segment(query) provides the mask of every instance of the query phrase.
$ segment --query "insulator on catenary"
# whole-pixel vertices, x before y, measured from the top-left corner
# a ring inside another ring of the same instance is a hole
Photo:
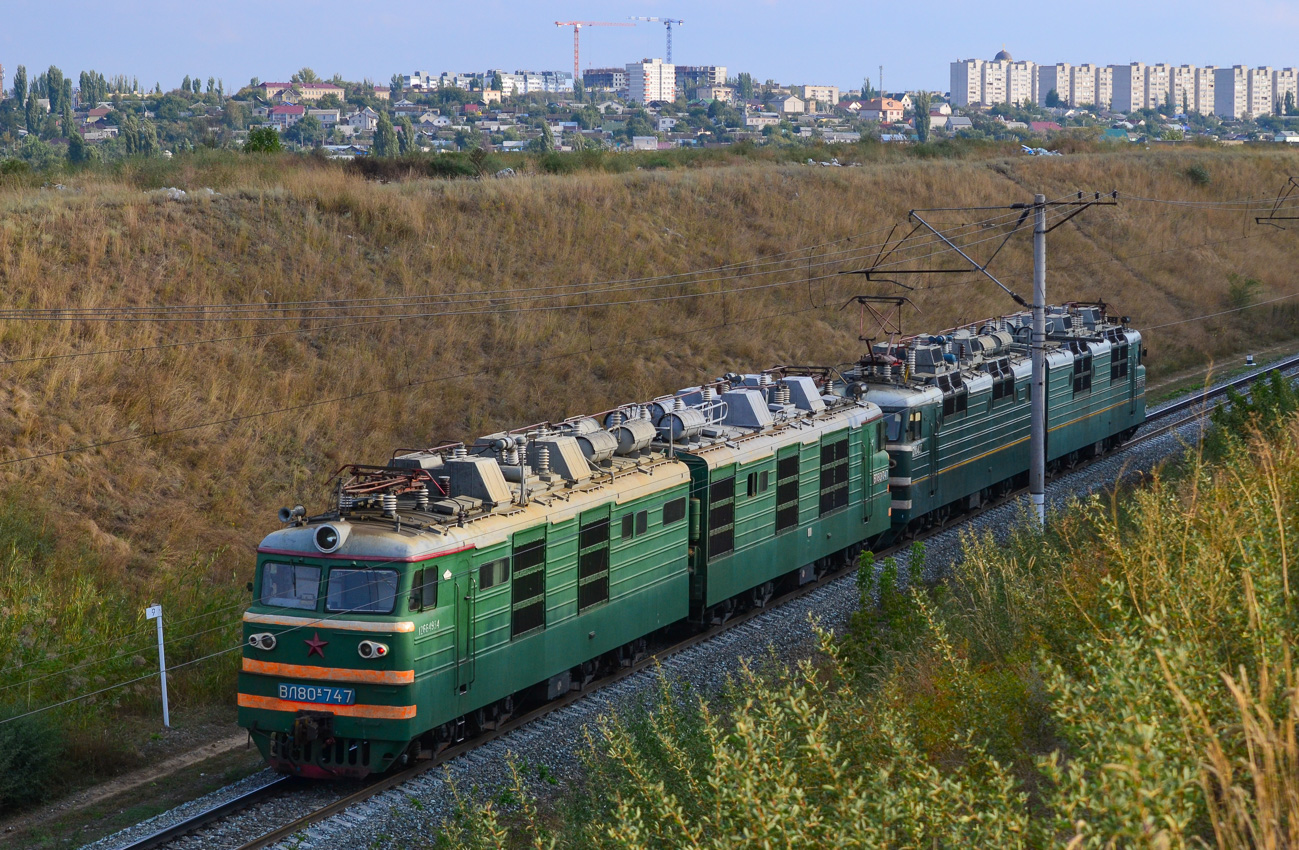
[[[383,512],[385,516],[394,516],[397,508],[397,496],[393,493],[383,493],[382,498]]]
[[[416,493],[417,508],[422,511],[427,510],[429,503],[429,492],[427,486],[422,486]]]
[[[549,474],[550,470],[550,451],[548,447],[543,445],[538,447],[537,452],[537,470],[539,474]]]
[[[340,512],[347,512],[353,509],[354,503],[354,498],[352,494],[347,492],[340,492],[339,497],[339,508]]]
[[[465,458],[467,455],[467,451],[466,447],[462,444],[455,447],[453,454],[453,458]]]

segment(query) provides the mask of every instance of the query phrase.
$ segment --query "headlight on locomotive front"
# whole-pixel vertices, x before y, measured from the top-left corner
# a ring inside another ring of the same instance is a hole
[[[274,649],[277,643],[276,636],[270,633],[257,633],[249,636],[248,640],[248,644],[255,648],[269,651]]]
[[[363,640],[358,646],[358,652],[361,657],[367,659],[384,657],[389,653],[389,647],[385,644],[368,640]]]

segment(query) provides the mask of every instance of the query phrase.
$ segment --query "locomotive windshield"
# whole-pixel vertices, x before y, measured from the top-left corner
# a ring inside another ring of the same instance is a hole
[[[315,609],[317,605],[321,568],[314,566],[294,565],[268,562],[263,565],[260,601],[270,606],[305,609]]]
[[[334,569],[330,571],[326,604],[327,610],[333,612],[390,613],[394,610],[398,584],[398,572],[390,570],[353,569]]]
[[[902,435],[902,428],[903,418],[901,413],[886,413],[884,420],[887,430],[887,438],[888,442],[900,442]]]

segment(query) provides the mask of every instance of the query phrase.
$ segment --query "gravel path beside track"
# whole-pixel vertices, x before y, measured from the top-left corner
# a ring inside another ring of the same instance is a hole
[[[637,673],[406,783],[313,826],[275,846],[287,850],[350,850],[354,848],[420,847],[434,842],[438,824],[452,813],[452,782],[470,801],[492,799],[509,783],[508,754],[524,767],[539,796],[548,795],[554,788],[538,779],[542,765],[561,785],[579,769],[578,755],[600,716],[632,709],[655,694],[660,674],[652,669]],[[814,614],[823,627],[839,630],[858,603],[854,574],[845,575],[806,595],[672,656],[661,665],[662,675],[710,695],[748,659],[760,660],[773,652],[788,664],[812,653],[815,644],[809,618]],[[1048,508],[1062,507],[1068,500],[1112,488],[1120,478],[1134,478],[1193,443],[1202,425],[1191,423],[1057,479],[1047,486]],[[276,825],[286,823],[345,794],[343,786],[326,786],[287,794],[239,813],[204,831],[176,841],[168,846],[190,850],[233,850]],[[1024,500],[1016,500],[973,516],[925,540],[924,580],[939,579],[962,554],[962,536],[969,533],[1003,535],[1027,515]],[[107,850],[269,781],[272,773],[265,771],[88,846],[96,850]],[[902,574],[911,574],[906,553],[897,556]]]

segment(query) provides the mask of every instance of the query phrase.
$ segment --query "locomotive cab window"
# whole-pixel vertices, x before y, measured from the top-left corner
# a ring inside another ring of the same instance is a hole
[[[903,413],[888,413],[884,418],[882,423],[884,430],[883,436],[887,439],[887,442],[895,443],[901,441],[903,434]],[[885,440],[881,438],[880,447],[885,445]]]
[[[260,597],[262,604],[278,607],[314,610],[317,606],[321,571],[320,567],[267,562],[263,565],[262,582]]]
[[[416,570],[412,577],[411,594],[409,600],[409,611],[416,612],[436,608],[437,602],[438,573],[436,569]]]
[[[331,612],[376,613],[390,613],[394,610],[398,583],[398,573],[393,570],[351,569],[334,568],[329,573],[326,609]]]

